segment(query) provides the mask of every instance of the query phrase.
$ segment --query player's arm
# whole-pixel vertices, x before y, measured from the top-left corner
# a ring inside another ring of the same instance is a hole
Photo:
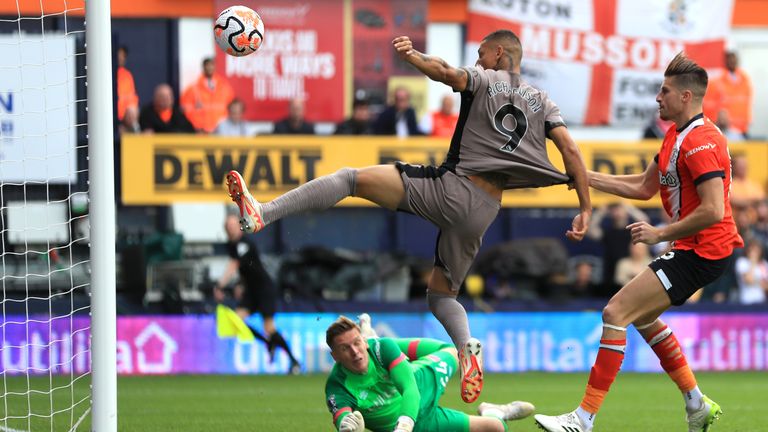
[[[446,61],[438,57],[424,54],[414,49],[411,40],[406,36],[401,36],[394,39],[392,43],[396,51],[400,58],[414,66],[432,80],[443,83],[451,87],[456,91],[463,91],[467,88],[468,78],[467,72],[463,69],[450,66]]]
[[[613,175],[592,171],[588,171],[589,185],[597,190],[630,199],[647,200],[656,195],[659,190],[658,167],[656,161],[652,161],[643,173],[639,174],[625,175]]]
[[[231,258],[230,259],[226,267],[224,272],[217,283],[216,288],[221,289],[225,287],[229,282],[238,270],[239,266],[239,262],[235,259]]]
[[[331,375],[326,384],[325,390],[326,396],[326,404],[333,418],[333,422],[338,432],[363,432],[365,428],[364,420],[362,415],[359,411],[355,410],[352,398],[342,384]]]
[[[722,220],[724,216],[724,186],[722,177],[713,177],[699,183],[696,188],[701,202],[690,214],[683,219],[661,228],[654,227],[645,222],[637,222],[628,226],[632,233],[632,239],[633,243],[643,242],[649,244],[654,244],[664,241],[671,241],[690,236]]]
[[[401,352],[407,356],[408,360],[412,361],[444,349],[453,348],[453,345],[436,339],[424,338],[393,338],[392,340],[396,343]]]
[[[389,372],[390,378],[402,396],[402,400],[396,431],[405,431],[410,432],[417,419],[421,400],[421,396],[415,378],[413,371],[407,359],[398,346],[393,340],[386,338],[380,338],[380,344],[381,357]]]
[[[573,179],[573,187],[576,191],[578,197],[580,209],[580,213],[574,220],[572,229],[565,234],[568,239],[578,241],[582,240],[586,234],[592,212],[591,200],[590,199],[588,178],[585,164],[577,145],[573,140],[565,126],[557,126],[549,131],[549,136],[554,142],[562,156],[565,167],[566,174]]]

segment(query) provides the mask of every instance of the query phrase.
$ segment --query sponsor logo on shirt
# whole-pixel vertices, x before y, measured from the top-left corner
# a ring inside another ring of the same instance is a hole
[[[666,186],[670,187],[674,187],[678,185],[678,181],[676,177],[670,173],[664,174],[663,176],[661,172],[659,174],[659,180],[660,184]]]
[[[686,159],[687,158],[701,151],[708,150],[712,150],[716,148],[716,145],[711,143],[707,143],[709,144],[702,145],[695,148],[689,151],[685,154]]]

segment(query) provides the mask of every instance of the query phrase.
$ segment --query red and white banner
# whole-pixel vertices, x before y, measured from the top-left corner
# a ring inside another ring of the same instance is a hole
[[[249,120],[268,121],[280,120],[288,115],[288,100],[299,97],[305,99],[305,117],[310,121],[340,121],[344,116],[345,89],[344,46],[344,2],[336,0],[287,1],[275,0],[243,0],[238,3],[256,10],[265,23],[264,45],[257,52],[245,57],[232,57],[216,49],[216,70],[224,74],[233,87],[237,96],[246,102],[245,118]],[[233,4],[229,1],[217,0],[215,10],[223,10]]]
[[[522,75],[532,84],[548,92],[570,123],[594,125],[641,125],[651,120],[657,111],[655,96],[663,79],[663,72],[667,64],[680,51],[684,51],[706,69],[722,67],[726,38],[730,30],[733,0],[549,0],[531,1],[469,0],[467,62],[471,64],[477,57],[477,48],[486,35],[497,29],[510,29],[519,36],[523,45]]]

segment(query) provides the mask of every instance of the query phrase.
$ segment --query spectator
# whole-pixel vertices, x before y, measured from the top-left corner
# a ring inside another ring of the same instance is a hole
[[[649,220],[646,214],[629,202],[613,203],[613,204],[597,209],[593,215],[587,235],[594,240],[599,241],[603,247],[603,273],[601,287],[597,295],[601,297],[610,297],[617,292],[621,285],[617,285],[614,281],[617,263],[620,259],[628,256],[631,242],[631,233],[626,228],[630,223]]]
[[[751,81],[746,72],[741,68],[739,68],[739,61],[737,53],[733,49],[725,52],[725,68],[720,75],[715,77],[711,80],[712,86],[720,90],[722,97],[722,105],[720,108],[725,110],[728,114],[730,121],[731,127],[740,133],[746,138],[748,135],[748,131],[752,118],[752,107],[753,91]]]
[[[663,120],[659,117],[657,112],[654,118],[646,127],[643,132],[643,139],[663,139],[669,127],[673,126],[675,122],[667,120]]]
[[[755,211],[755,221],[752,227],[754,235],[763,245],[763,251],[768,250],[768,200],[763,200],[757,203]]]
[[[594,297],[599,291],[599,287],[595,282],[594,267],[593,263],[587,260],[583,260],[575,263],[573,281],[570,287],[569,294],[577,298]]]
[[[225,78],[215,73],[215,64],[212,58],[204,58],[202,65],[203,71],[201,76],[183,92],[180,103],[185,114],[198,132],[212,133],[220,121],[226,117],[228,104],[235,98],[232,88]]]
[[[371,117],[369,103],[367,99],[362,98],[354,99],[352,116],[337,125],[335,133],[337,135],[369,135],[373,134],[373,131],[370,119]]]
[[[719,111],[715,124],[726,137],[729,142],[737,142],[742,141],[745,139],[744,135],[740,132],[732,128],[730,123],[730,119],[727,111],[723,109]]]
[[[228,116],[220,122],[214,131],[215,134],[225,136],[249,136],[253,135],[252,128],[243,120],[244,104],[240,99],[235,98],[228,104]]]
[[[128,54],[128,49],[124,46],[120,46],[117,50],[117,61],[118,65],[116,77],[117,85],[117,119],[122,121],[128,108],[133,106],[138,112],[139,99],[136,93],[134,78],[131,72],[127,69],[126,65]]]
[[[455,102],[454,95],[449,93],[444,95],[441,101],[440,110],[429,113],[424,117],[420,126],[423,132],[434,137],[451,137],[458,121],[458,113],[455,112]]]
[[[287,117],[275,124],[273,134],[298,134],[311,135],[315,134],[314,124],[306,121],[304,117],[304,101],[300,98],[295,98],[290,100],[288,106],[289,112]]]
[[[124,134],[139,133],[141,132],[141,128],[139,124],[139,117],[138,108],[135,106],[128,106],[125,110],[123,119],[119,124],[118,128],[121,136]]]
[[[418,135],[424,135],[417,125],[416,114],[414,109],[411,104],[411,96],[409,91],[404,87],[397,87],[393,93],[394,104],[387,107],[379,115],[374,125],[374,132],[378,135],[396,135],[401,138],[404,137]]]
[[[740,304],[753,304],[766,302],[766,292],[768,292],[768,264],[763,256],[763,247],[758,241],[751,241],[745,247],[745,256],[739,257],[736,261],[735,267],[738,281],[738,300]]]
[[[167,84],[159,84],[155,89],[152,104],[145,106],[141,111],[139,119],[139,123],[143,132],[156,133],[194,133],[195,129],[184,114],[174,103],[174,96],[172,88]]]
[[[652,259],[650,254],[648,245],[644,243],[636,243],[629,246],[629,256],[621,259],[617,262],[614,279],[614,283],[621,285],[625,285],[646,268]]]
[[[748,209],[749,213],[753,213],[753,209],[759,201],[765,199],[765,192],[761,186],[748,177],[749,161],[745,155],[735,155],[732,159],[732,177],[730,197],[732,205],[736,209]]]

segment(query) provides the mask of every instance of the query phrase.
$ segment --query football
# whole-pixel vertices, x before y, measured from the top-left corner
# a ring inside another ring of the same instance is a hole
[[[214,35],[216,42],[220,48],[230,55],[239,57],[248,55],[258,50],[262,44],[265,31],[263,22],[258,13],[247,7],[238,5],[230,7],[221,12],[216,20],[214,27]]]

